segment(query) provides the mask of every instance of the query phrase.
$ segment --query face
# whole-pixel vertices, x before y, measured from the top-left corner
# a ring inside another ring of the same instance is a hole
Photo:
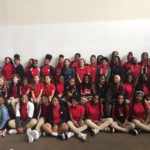
[[[91,64],[96,64],[96,57],[91,57]]]
[[[45,79],[45,83],[48,84],[51,82],[51,78],[48,76],[46,76]]]
[[[79,60],[80,59],[79,55],[76,54],[74,58],[74,59]]]
[[[4,82],[3,78],[0,78],[0,85],[3,85],[4,83]]]
[[[143,97],[142,93],[138,93],[136,96],[136,101],[140,102],[141,100],[142,102]]]
[[[27,95],[23,95],[21,99],[22,104],[27,104],[29,100],[28,101],[28,96]]]
[[[76,99],[72,99],[72,105],[73,107],[77,107],[79,103]]]
[[[98,104],[99,102],[99,97],[97,95],[93,97],[92,101],[94,104]]]
[[[17,65],[21,62],[17,59],[14,59],[15,66],[16,65]]]
[[[1,106],[4,102],[4,100],[1,96],[0,98],[0,104]]]
[[[106,80],[104,76],[101,76],[99,80],[100,83],[103,84],[104,84]]]
[[[17,76],[14,76],[13,81],[14,83],[18,83],[19,79]]]
[[[115,64],[118,64],[119,62],[119,60],[116,56],[113,60],[114,65]]]
[[[132,57],[132,54],[129,54],[127,57],[128,61],[132,59],[133,55]]]
[[[85,63],[83,59],[82,58],[79,62],[80,67],[84,67]]]
[[[34,82],[37,83],[39,83],[40,78],[38,78],[40,77],[36,75],[34,78]]]
[[[89,83],[89,76],[85,76],[84,78],[84,82],[87,83]]]
[[[69,60],[65,60],[64,64],[67,68],[70,64],[70,61]]]
[[[61,77],[60,75],[59,80],[60,83],[64,81],[64,77],[62,75]]]
[[[42,99],[42,104],[46,105],[48,102],[48,98],[44,96],[42,96],[41,101]]]
[[[26,79],[23,80],[23,84],[25,87],[28,83],[28,80]]]
[[[58,99],[55,97],[52,99],[52,103],[54,107],[58,105],[59,103]]]
[[[115,50],[112,54],[112,57],[118,56],[118,52],[116,51]]]
[[[137,58],[133,57],[132,60],[132,62],[135,66],[138,62]]]
[[[32,65],[33,64],[33,60],[31,58],[29,61],[29,65]]]
[[[71,86],[75,85],[75,80],[73,79],[71,79],[69,83],[70,83]]]
[[[133,79],[132,75],[128,75],[127,80],[130,84],[131,83]]]
[[[48,65],[50,63],[49,60],[50,59],[45,59],[44,62],[45,65]]]
[[[143,60],[147,60],[148,58],[148,54],[147,53],[143,53],[143,57],[142,55]]]
[[[124,100],[124,98],[121,94],[120,96],[118,96],[117,100],[118,104],[121,104],[119,105],[123,104]]]
[[[8,64],[10,63],[10,58],[7,57],[5,60],[5,63]]]
[[[64,63],[64,58],[60,57],[59,59],[59,63],[62,64]]]
[[[102,60],[102,65],[105,66],[107,65],[107,61],[106,60]]]
[[[114,83],[119,83],[120,82],[120,78],[118,76],[114,76]]]

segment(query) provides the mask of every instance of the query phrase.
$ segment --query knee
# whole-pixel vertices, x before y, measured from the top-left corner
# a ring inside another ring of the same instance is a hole
[[[62,130],[65,132],[67,132],[69,128],[67,124],[65,123],[63,123],[62,126]]]
[[[113,123],[113,119],[112,118],[108,118],[109,123],[112,124]]]
[[[73,125],[72,121],[69,121],[67,122],[68,126],[69,126]]]

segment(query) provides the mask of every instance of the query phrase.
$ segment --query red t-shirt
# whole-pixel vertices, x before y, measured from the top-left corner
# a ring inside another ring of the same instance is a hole
[[[89,120],[90,118],[95,121],[96,121],[100,120],[101,114],[101,107],[99,103],[95,105],[91,105],[93,104],[90,102],[86,104],[86,110]]]
[[[14,73],[15,73],[15,68],[13,64],[5,64],[3,67],[3,74],[6,80],[9,81]]]
[[[133,105],[133,115],[137,117],[138,118],[142,118],[140,119],[146,120],[147,115],[146,115],[144,107],[142,103],[143,102],[135,102]],[[150,107],[147,101],[145,101],[145,105],[147,111],[148,109],[149,111]]]
[[[90,73],[88,71],[88,67],[87,66],[83,66],[85,67],[81,69],[79,66],[76,70],[77,77],[80,79],[79,83],[82,83],[83,79],[83,77],[84,75]]]
[[[129,62],[127,62],[123,64],[123,67],[127,70],[129,70],[132,66],[133,65]]]
[[[43,84],[41,83],[39,83],[35,85],[33,89],[33,91],[36,99],[38,97],[41,91],[42,89],[43,91]]]
[[[125,93],[124,94],[125,98],[130,99],[128,100],[132,100],[134,95],[135,90],[133,85],[131,84],[133,83],[126,83],[128,82],[124,83],[124,87]]]
[[[64,67],[64,64],[59,64],[59,62],[55,68],[55,78],[54,76],[56,82],[57,81],[58,81],[60,75],[63,67]]]
[[[59,124],[61,121],[59,110],[60,110],[60,105],[56,105],[58,106],[53,107],[53,118],[54,124]]]
[[[43,93],[47,95],[45,96],[48,96],[48,98],[51,94],[54,89],[55,91],[55,85],[51,83],[48,85],[44,84],[44,86]]]
[[[18,90],[19,90],[17,85],[13,85],[12,90],[11,96],[17,98],[19,95]]]
[[[28,90],[31,90],[31,85],[29,83],[27,86],[23,86],[23,84],[20,88],[20,95],[22,95],[26,94]]]
[[[92,82],[94,83],[96,79],[96,75],[98,66],[96,65],[89,65],[91,66],[87,66],[89,67],[89,71],[91,76]]]
[[[59,81],[56,85],[56,89],[58,93],[59,94],[63,94],[64,92],[64,82],[59,83]]]
[[[41,71],[44,76],[47,76],[48,75],[49,77],[50,73],[51,69],[50,71],[50,65],[46,65],[42,67]]]
[[[141,70],[141,66],[139,65],[132,66],[134,65],[132,65],[130,69],[132,70],[133,79],[136,79],[140,74]]]
[[[21,120],[24,121],[25,121],[28,116],[27,107],[27,105],[21,105]]]
[[[74,69],[75,71],[79,66],[79,61],[78,60],[74,60],[72,63],[72,65],[71,65]]]
[[[40,77],[40,68],[32,68],[31,67],[30,72],[32,76],[33,79],[35,75],[39,75]]]
[[[79,120],[80,122],[81,116],[83,116],[85,112],[85,111],[83,106],[79,105],[76,107],[69,107],[69,111],[71,114],[74,120],[78,122]]]

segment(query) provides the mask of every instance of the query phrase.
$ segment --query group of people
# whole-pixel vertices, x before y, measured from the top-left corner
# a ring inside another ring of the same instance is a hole
[[[73,62],[66,58],[65,59],[63,54],[59,55],[58,62],[55,68],[51,65],[52,55],[46,54],[43,66],[39,67],[38,64],[38,60],[31,58],[28,64],[25,68],[21,65],[20,54],[14,54],[14,61],[9,57],[5,57],[5,62],[0,71],[0,135],[4,136],[7,134],[21,134],[26,133],[29,141],[30,142],[37,140],[42,136],[53,136],[65,140],[75,136],[85,142],[87,138],[87,134],[86,130],[95,135],[102,131],[115,133],[117,131],[138,135],[143,132],[150,132],[150,59],[147,52],[142,52],[141,59],[139,62],[132,52],[127,53],[127,61],[123,63],[121,60],[117,51],[113,51],[110,58],[100,55],[96,56],[91,54],[90,61],[88,65],[79,53],[75,53]]]

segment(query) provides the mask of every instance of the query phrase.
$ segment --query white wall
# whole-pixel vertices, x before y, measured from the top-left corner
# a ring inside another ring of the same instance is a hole
[[[40,25],[31,25],[25,26],[21,25],[15,26],[0,26],[0,61],[2,61],[6,55],[12,57],[16,53],[20,53],[23,64],[25,64],[29,58],[36,58],[42,60],[46,53],[50,53],[54,56],[53,63],[54,65],[56,58],[59,54],[63,54],[67,57],[72,57],[75,52],[80,52],[84,58],[88,61],[91,54],[95,54],[109,55],[112,51],[116,50],[120,52],[120,56],[123,57],[131,50],[135,55],[136,57],[140,58],[142,51],[150,52],[150,20],[136,20],[132,21],[103,21],[99,22],[79,23],[68,23]]]

